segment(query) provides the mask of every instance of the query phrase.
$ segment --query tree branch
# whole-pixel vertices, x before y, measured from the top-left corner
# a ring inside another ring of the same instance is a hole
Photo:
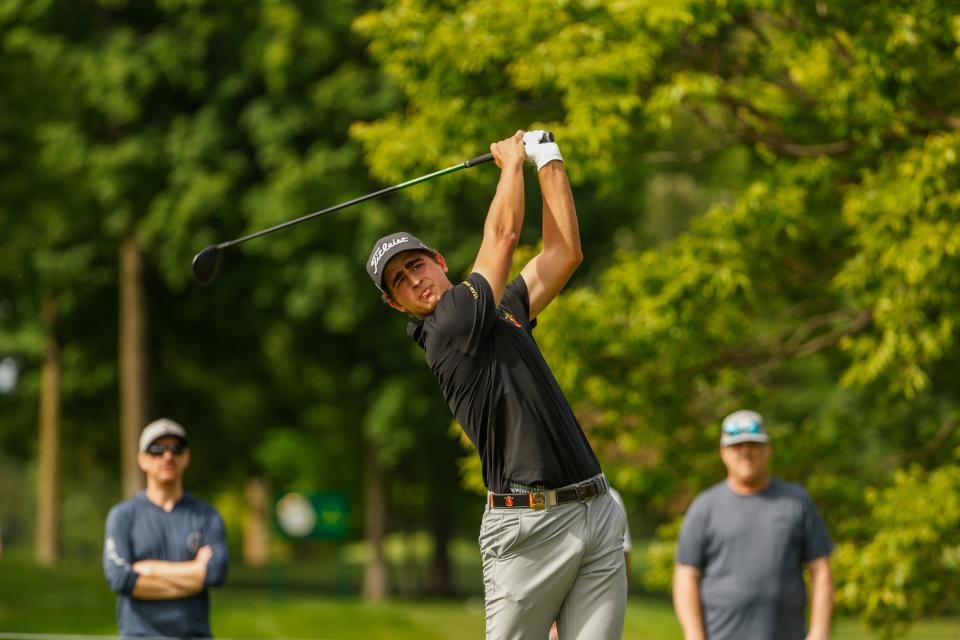
[[[951,130],[960,130],[960,118],[949,113],[943,111],[931,105],[926,104],[915,99],[910,102],[920,113],[936,120]]]
[[[848,140],[842,140],[833,142],[814,144],[800,144],[788,139],[781,134],[770,134],[760,130],[749,122],[739,113],[740,108],[746,110],[753,114],[766,123],[771,130],[776,130],[767,115],[750,103],[727,96],[720,99],[729,106],[733,116],[741,126],[746,137],[756,143],[761,143],[784,155],[794,157],[812,157],[843,154],[853,150],[853,144]]]
[[[804,357],[837,343],[841,338],[859,333],[869,324],[873,316],[873,309],[866,309],[859,312],[855,317],[851,325],[814,338],[800,345],[791,353],[787,353],[788,356]]]
[[[899,467],[908,462],[923,462],[932,458],[953,435],[960,426],[960,419],[957,415],[953,415],[942,424],[934,435],[922,448],[909,452],[891,455],[885,459],[885,465],[892,467]]]
[[[844,337],[854,335],[864,330],[873,318],[873,309],[857,310],[851,319],[849,313],[841,311],[815,316],[799,327],[785,340],[774,340],[774,345],[772,349],[753,352],[731,350],[725,354],[727,360],[740,368],[746,367],[752,369],[749,377],[752,382],[758,382],[775,369],[786,359],[793,357],[801,358],[823,350],[836,344]],[[825,334],[818,335],[808,340],[808,336],[819,328],[832,325],[850,317],[849,323]]]

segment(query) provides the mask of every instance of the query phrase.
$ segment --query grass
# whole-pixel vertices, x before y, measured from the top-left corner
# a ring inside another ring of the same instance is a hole
[[[212,594],[212,625],[215,634],[222,638],[307,638],[317,640],[452,640],[483,637],[483,602],[479,596],[456,600],[434,601],[394,601],[376,605],[367,604],[350,595],[323,594],[300,587],[282,587],[278,583],[257,585],[248,580],[241,586],[226,586]],[[99,565],[68,564],[52,569],[38,567],[26,561],[0,559],[0,632],[113,635],[116,631],[114,616],[115,599],[102,578]],[[682,640],[669,602],[665,600],[633,596],[629,602],[624,639]],[[960,640],[960,619],[939,619],[916,624],[905,638],[909,640]],[[854,620],[839,620],[834,629],[833,640],[867,640],[874,638]]]

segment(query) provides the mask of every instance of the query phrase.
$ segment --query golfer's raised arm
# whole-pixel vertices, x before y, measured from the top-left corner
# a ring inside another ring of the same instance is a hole
[[[534,318],[557,296],[577,267],[583,260],[576,212],[572,193],[559,150],[555,143],[527,143],[528,154],[538,167],[538,173],[543,199],[543,250],[528,263],[521,272],[528,289],[529,303],[529,318]]]
[[[474,272],[482,274],[492,288],[495,304],[499,305],[510,269],[514,250],[517,245],[524,215],[524,199],[523,166],[526,156],[523,144],[523,131],[518,130],[512,137],[490,145],[497,166],[502,170],[496,193],[490,207],[485,221],[482,243],[474,265]]]

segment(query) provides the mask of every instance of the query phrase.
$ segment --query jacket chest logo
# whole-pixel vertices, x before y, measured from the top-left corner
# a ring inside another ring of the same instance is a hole
[[[190,552],[195,553],[198,551],[202,543],[202,533],[198,531],[194,531],[189,533],[186,538],[185,542],[187,547]]]
[[[501,317],[512,325],[517,328],[522,328],[522,324],[511,314],[503,310]]]

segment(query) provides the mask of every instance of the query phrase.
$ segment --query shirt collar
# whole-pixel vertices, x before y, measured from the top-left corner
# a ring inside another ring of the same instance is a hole
[[[412,321],[407,324],[407,333],[409,337],[419,344],[420,348],[425,348],[424,323],[421,319],[421,321]]]

